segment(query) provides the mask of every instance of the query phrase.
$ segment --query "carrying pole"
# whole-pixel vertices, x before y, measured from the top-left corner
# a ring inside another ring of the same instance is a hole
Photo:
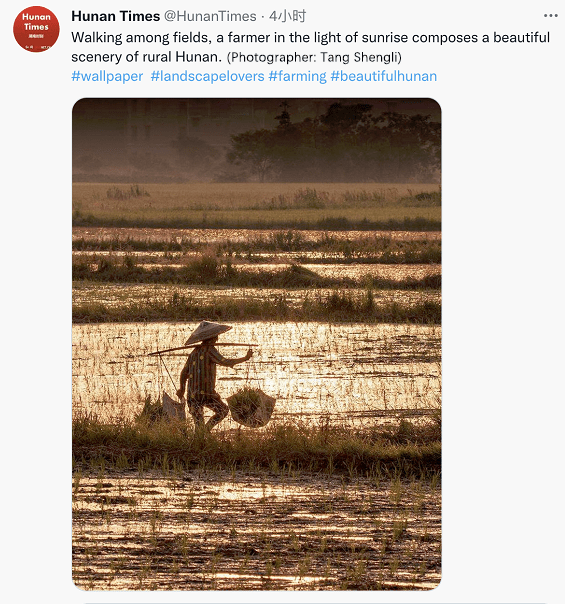
[[[192,348],[196,347],[202,344],[201,342],[189,345],[151,352],[146,356],[152,356],[159,355],[164,353]],[[214,347],[221,346],[230,346],[249,347],[260,346],[257,344],[235,343],[230,343],[218,342],[213,345]]]

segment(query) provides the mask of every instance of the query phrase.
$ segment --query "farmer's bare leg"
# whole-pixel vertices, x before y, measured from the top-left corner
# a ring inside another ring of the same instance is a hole
[[[214,411],[214,416],[208,420],[206,424],[206,428],[210,431],[219,423],[229,414],[229,408],[221,399],[219,395],[215,394],[207,399],[205,406],[209,408]]]
[[[203,404],[199,401],[189,401],[189,411],[193,419],[195,425],[195,429],[198,430],[202,429],[204,426],[204,419]]]

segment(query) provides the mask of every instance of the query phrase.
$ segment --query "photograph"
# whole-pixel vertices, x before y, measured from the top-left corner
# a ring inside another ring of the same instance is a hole
[[[80,98],[72,108],[72,449],[72,581],[83,591],[130,590],[427,591],[439,586],[442,576],[442,244],[441,107],[433,98]]]

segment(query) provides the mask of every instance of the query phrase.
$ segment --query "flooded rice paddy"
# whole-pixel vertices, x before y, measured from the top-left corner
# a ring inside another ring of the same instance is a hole
[[[75,472],[73,483],[73,581],[83,590],[271,590],[389,590],[428,590],[439,585],[441,560],[440,520],[441,508],[438,476],[410,481],[378,476],[311,476],[284,470],[253,476],[242,472],[208,474],[204,471],[169,475],[127,472],[94,475]]]
[[[73,287],[73,304],[101,303],[111,307],[120,306],[129,303],[153,301],[167,302],[175,292],[195,303],[210,304],[220,304],[224,300],[239,301],[270,300],[274,301],[283,300],[290,307],[300,307],[306,298],[314,299],[326,297],[336,290],[317,287],[316,291],[301,289],[286,290],[267,288],[249,288],[225,286],[211,287],[204,287],[185,285],[135,284],[98,283],[94,282],[76,282]],[[415,304],[428,301],[440,303],[442,294],[436,290],[382,290],[374,294],[375,303],[385,303]],[[366,298],[366,291],[359,289],[350,289],[347,294],[355,298]]]
[[[399,281],[410,279],[420,279],[441,274],[441,265],[433,264],[417,264],[399,265],[364,263],[358,262],[341,263],[336,261],[316,264],[316,261],[322,261],[318,254],[300,254],[300,259],[296,253],[284,253],[277,252],[275,262],[272,254],[254,254],[252,263],[242,259],[233,259],[232,266],[239,268],[244,268],[248,272],[259,273],[263,271],[275,272],[282,271],[299,262],[305,265],[308,269],[323,277],[346,278],[357,281],[361,281],[366,278],[378,278]],[[121,259],[125,257],[132,257],[136,259],[136,265],[145,269],[156,269],[164,266],[177,269],[184,267],[192,260],[201,257],[201,253],[139,252],[109,251],[86,252],[76,250],[73,254],[73,259],[95,263],[102,257]],[[331,259],[329,254],[325,254],[323,260]]]
[[[273,234],[273,229],[181,229],[159,228],[141,228],[73,227],[73,240],[83,239],[87,241],[109,241],[134,239],[150,242],[167,242],[174,241],[180,244],[184,241],[195,243],[213,244],[222,243],[228,240],[237,243],[259,238],[267,239]],[[441,241],[441,231],[362,231],[348,230],[346,231],[331,231],[332,237],[343,240],[370,237],[384,237],[402,241]],[[316,241],[326,235],[328,231],[312,230],[300,230],[301,237],[306,241]]]
[[[235,323],[231,331],[219,340],[259,344],[251,361],[232,369],[222,367],[218,369],[217,390],[224,399],[245,385],[260,388],[277,399],[275,417],[297,418],[303,421],[331,420],[361,424],[401,414],[421,416],[438,407],[440,396],[440,358],[441,330],[438,326],[262,322]],[[196,325],[191,323],[173,323],[123,324],[73,325],[73,412],[94,412],[102,418],[132,417],[141,410],[146,396],[158,400],[164,390],[173,395],[186,357],[182,351],[162,356],[146,356],[150,352],[183,345]],[[245,348],[219,348],[226,357],[244,356]]]

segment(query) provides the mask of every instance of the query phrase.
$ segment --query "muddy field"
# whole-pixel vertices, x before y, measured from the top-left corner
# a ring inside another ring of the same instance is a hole
[[[438,475],[410,480],[380,476],[377,471],[363,477],[356,475],[310,475],[284,468],[263,474],[241,472],[207,474],[205,470],[171,475],[125,472],[98,473],[75,471],[73,483],[73,580],[79,588],[87,590],[121,589],[126,590],[382,590],[429,590],[439,585],[441,557],[440,524],[441,503]]]

